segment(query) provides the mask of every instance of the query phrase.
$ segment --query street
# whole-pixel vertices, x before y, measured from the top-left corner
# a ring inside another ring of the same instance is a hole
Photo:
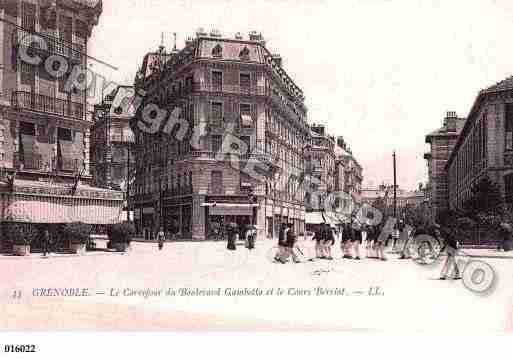
[[[260,240],[251,253],[241,244],[234,253],[225,249],[226,242],[183,242],[167,243],[159,253],[156,243],[133,243],[131,251],[126,254],[89,254],[82,256],[56,256],[45,259],[35,256],[28,258],[0,257],[0,270],[3,278],[0,284],[4,314],[0,319],[0,328],[10,330],[129,329],[226,330],[351,330],[465,332],[500,331],[512,329],[513,295],[512,258],[480,258],[492,266],[498,278],[496,288],[487,295],[478,295],[465,288],[461,281],[438,281],[442,263],[427,268],[410,260],[397,260],[397,255],[389,253],[389,262],[366,259],[360,261],[342,260],[338,241],[333,261],[320,260],[281,264],[272,263],[274,241]],[[313,242],[301,240],[300,245],[306,257],[313,252]],[[89,296],[59,296],[58,289],[64,289],[65,295],[87,292]]]

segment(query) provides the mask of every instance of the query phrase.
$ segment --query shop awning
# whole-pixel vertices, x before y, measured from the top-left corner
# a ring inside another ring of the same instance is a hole
[[[307,212],[305,216],[305,220],[306,224],[318,224],[325,223],[325,221],[323,217],[321,212]]]
[[[200,206],[205,207],[209,207],[209,215],[217,215],[248,216],[253,214],[253,208],[258,207],[258,204],[246,204],[224,203],[204,203]]]
[[[40,223],[63,223],[80,222],[90,224],[113,224],[122,221],[122,202],[94,200],[73,198],[46,197],[46,198],[27,196],[21,196],[15,195],[15,199],[7,207],[5,211],[5,219],[11,219],[17,221]]]
[[[334,225],[339,225],[344,223],[347,221],[347,217],[341,214],[340,214],[333,212],[325,212],[327,213],[323,213],[324,217],[325,218],[327,223]]]
[[[79,186],[75,196],[70,195],[70,188],[64,186],[47,183],[40,183],[18,180],[15,184],[14,192],[1,190],[2,220],[39,223],[61,223],[80,222],[90,224],[114,224],[124,220],[122,213],[124,203],[122,193],[85,186]]]

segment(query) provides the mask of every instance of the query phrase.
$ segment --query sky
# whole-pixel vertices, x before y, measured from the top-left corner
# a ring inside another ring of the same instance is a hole
[[[430,149],[425,142],[425,135],[441,126],[446,111],[456,111],[460,117],[466,117],[479,90],[513,75],[513,47],[510,40],[513,33],[513,2],[495,0],[438,1],[406,0],[334,0],[250,0],[104,0],[104,10],[98,25],[94,28],[89,50],[90,55],[116,67],[115,72],[100,64],[93,65],[94,69],[108,78],[123,84],[131,84],[146,52],[157,50],[164,32],[164,43],[169,50],[173,45],[173,33],[177,32],[178,48],[182,47],[187,36],[192,36],[200,26],[206,30],[217,29],[226,37],[233,37],[237,31],[245,36],[253,29],[263,34],[270,51],[282,54],[284,68],[305,93],[309,123],[324,123],[331,134],[344,136],[364,170],[364,188],[393,182],[392,151],[397,151],[398,185],[410,190],[427,181],[427,167],[422,155]]]

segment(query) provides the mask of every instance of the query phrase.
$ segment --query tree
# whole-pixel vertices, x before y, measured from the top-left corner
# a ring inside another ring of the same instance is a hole
[[[498,217],[503,213],[503,199],[499,187],[487,177],[483,177],[480,181],[471,188],[471,196],[464,202],[463,207],[466,216],[478,220],[478,222],[485,222]]]

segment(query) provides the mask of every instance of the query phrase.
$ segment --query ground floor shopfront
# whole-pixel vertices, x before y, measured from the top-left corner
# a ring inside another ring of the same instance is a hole
[[[223,229],[230,223],[236,223],[242,234],[243,230],[247,225],[254,224],[257,228],[257,238],[273,238],[277,237],[282,223],[292,223],[295,232],[299,235],[303,235],[305,224],[304,207],[292,203],[276,202],[265,197],[237,195],[227,196],[189,195],[177,198],[169,198],[157,199],[143,203],[137,203],[134,212],[134,217],[138,234],[147,239],[154,239],[160,227],[168,234],[176,234],[177,238],[197,240],[217,239],[223,236]]]
[[[123,221],[123,193],[116,191],[106,190],[88,186],[79,186],[72,196],[72,185],[23,180],[15,180],[12,186],[4,181],[0,181],[0,215],[2,223],[10,222],[39,224],[47,226],[77,222],[94,225],[109,225]],[[13,244],[11,239],[1,235],[0,240],[0,249],[4,252],[9,252]]]

